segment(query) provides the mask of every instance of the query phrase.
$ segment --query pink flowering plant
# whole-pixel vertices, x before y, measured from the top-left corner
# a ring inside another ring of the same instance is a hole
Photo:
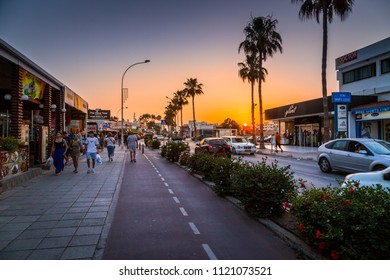
[[[360,186],[358,182],[347,182],[343,187],[315,189],[307,190],[293,198],[292,205],[290,210],[296,217],[298,222],[297,227],[303,238],[321,254],[330,259],[390,259],[390,191],[378,185],[366,186]]]

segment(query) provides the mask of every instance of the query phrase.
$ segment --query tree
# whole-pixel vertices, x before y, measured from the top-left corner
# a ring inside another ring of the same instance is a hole
[[[239,53],[242,49],[248,55],[253,55],[258,57],[258,67],[259,71],[258,80],[258,89],[260,116],[260,149],[264,148],[263,113],[262,88],[262,84],[265,80],[265,76],[268,74],[263,65],[268,57],[272,57],[278,51],[282,52],[282,39],[280,34],[276,30],[277,20],[272,19],[271,15],[266,17],[258,17],[252,18],[248,25],[244,28],[245,40],[239,44]]]
[[[240,128],[240,126],[236,121],[229,118],[225,119],[220,125],[221,128],[226,128],[235,129],[239,130]]]
[[[184,90],[179,90],[174,93],[174,98],[172,99],[175,99],[179,110],[180,110],[180,123],[182,127],[183,125],[183,106],[188,104],[187,96]]]
[[[330,140],[330,134],[329,111],[327,97],[327,81],[326,77],[327,61],[328,35],[328,23],[331,24],[333,19],[333,15],[336,14],[343,22],[352,11],[354,0],[291,0],[292,4],[302,3],[299,13],[299,17],[302,21],[315,18],[318,24],[320,22],[320,18],[322,13],[323,36],[322,57],[322,69],[321,73],[323,106],[324,114],[324,133],[323,138],[325,143]]]
[[[258,69],[258,58],[256,55],[252,54],[250,55],[246,55],[246,61],[237,64],[240,67],[239,72],[239,76],[244,80],[242,81],[248,80],[248,81],[251,85],[251,107],[252,129],[252,133],[254,141],[254,144],[256,144],[256,139],[255,120],[254,113],[255,109],[254,96],[254,87],[255,83],[258,78],[259,74]]]
[[[195,107],[194,100],[196,95],[199,95],[204,94],[203,89],[203,85],[202,83],[198,83],[197,78],[190,78],[185,82],[184,83],[185,88],[184,91],[185,93],[188,98],[191,97],[192,99],[193,118],[194,126],[194,136],[197,137],[196,121],[195,114]]]

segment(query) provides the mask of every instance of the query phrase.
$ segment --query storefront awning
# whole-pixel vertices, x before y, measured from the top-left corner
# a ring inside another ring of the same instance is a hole
[[[379,102],[371,103],[352,108],[351,111],[354,114],[359,114],[378,113],[383,112],[390,111],[390,101],[381,101]]]

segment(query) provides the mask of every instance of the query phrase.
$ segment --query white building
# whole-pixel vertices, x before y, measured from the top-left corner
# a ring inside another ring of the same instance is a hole
[[[363,48],[344,55],[336,59],[337,80],[339,81],[339,92],[351,92],[352,95],[367,96],[373,96],[377,97],[377,102],[371,103],[356,107],[351,107],[350,129],[349,136],[354,137],[368,137],[382,139],[390,142],[390,37]]]

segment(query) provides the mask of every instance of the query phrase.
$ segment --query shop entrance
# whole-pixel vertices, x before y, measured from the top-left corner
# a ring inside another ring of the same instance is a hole
[[[318,123],[316,124],[307,124],[295,125],[294,136],[294,143],[296,146],[309,147],[317,147],[320,145],[319,132],[319,125]]]

